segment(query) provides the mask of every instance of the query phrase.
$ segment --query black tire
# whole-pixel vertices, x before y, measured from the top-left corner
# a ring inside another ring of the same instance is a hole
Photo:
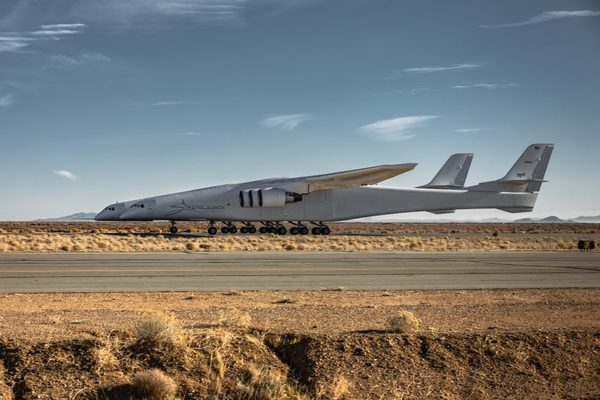
[[[248,228],[244,226],[245,227],[241,227],[240,229],[240,233],[244,234],[248,233]]]
[[[169,229],[169,230],[171,234],[175,234],[179,231],[178,230],[176,226],[171,226]]]
[[[209,227],[208,230],[208,234],[211,235],[216,235],[217,232],[217,228],[213,227]]]
[[[251,234],[255,234],[257,231],[256,227],[252,226],[251,225],[248,229],[248,232]]]
[[[320,235],[321,231],[319,227],[313,227],[311,231],[313,235]]]
[[[221,228],[221,233],[225,234],[229,233],[229,228],[225,226]]]
[[[308,235],[309,231],[307,227],[306,226],[302,226],[299,230],[301,235]]]
[[[290,230],[290,234],[293,235],[298,235],[300,231],[298,227],[292,227]]]
[[[229,233],[233,234],[237,233],[237,228],[235,226],[231,226],[229,229]]]
[[[331,232],[330,228],[326,226],[321,228],[321,233],[324,235],[329,235]]]
[[[281,226],[277,228],[277,234],[280,235],[285,235],[287,233],[287,229],[283,226]]]
[[[262,234],[266,234],[268,230],[267,231],[267,227],[263,226],[259,228],[259,232]]]
[[[268,228],[268,233],[275,234],[277,233],[277,228],[273,226]]]

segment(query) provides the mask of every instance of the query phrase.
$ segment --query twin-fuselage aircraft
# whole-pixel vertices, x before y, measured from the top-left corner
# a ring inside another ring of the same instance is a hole
[[[240,233],[256,233],[259,224],[258,232],[284,235],[289,232],[286,223],[290,225],[289,233],[293,235],[307,235],[310,225],[312,234],[328,235],[331,231],[326,222],[346,220],[379,215],[421,211],[426,211],[438,214],[451,213],[458,209],[498,209],[514,213],[531,211],[535,204],[553,149],[553,144],[531,144],[503,178],[469,187],[464,186],[473,155],[465,153],[452,155],[431,182],[417,188],[389,188],[373,186],[383,181],[412,170],[417,164],[411,163],[377,166],[328,174],[293,178],[275,178],[236,184],[230,184],[110,204],[94,217],[99,221],[141,221],[164,220],[171,222],[170,233],[177,233],[176,221],[208,221],[208,234],[213,235],[217,233],[217,222],[222,222],[221,233],[236,233],[240,224]]]

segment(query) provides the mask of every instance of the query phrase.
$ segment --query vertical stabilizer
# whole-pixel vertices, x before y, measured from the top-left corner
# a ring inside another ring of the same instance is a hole
[[[528,146],[516,162],[504,177],[495,181],[485,182],[467,189],[471,190],[479,191],[512,192],[539,192],[541,185],[544,181],[544,178],[554,146],[553,144],[533,144]]]
[[[459,153],[451,156],[431,181],[427,184],[420,188],[446,189],[463,189],[473,156],[473,153]]]

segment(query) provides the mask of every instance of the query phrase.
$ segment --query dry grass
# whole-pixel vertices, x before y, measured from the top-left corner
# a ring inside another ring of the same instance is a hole
[[[320,385],[317,389],[315,396],[317,399],[328,400],[336,400],[349,399],[349,394],[351,383],[345,376],[339,374],[335,374],[331,382]]]
[[[310,236],[281,237],[272,235],[266,236],[218,236],[213,238],[201,237],[187,237],[141,236],[131,235],[119,236],[99,234],[79,234],[73,235],[56,233],[22,234],[0,234],[0,252],[160,252],[217,252],[240,251],[305,251],[372,252],[421,251],[515,251],[532,250],[547,251],[576,250],[576,241],[557,237],[530,237],[526,236],[509,238],[468,236],[463,238],[453,236],[441,237],[427,236],[330,236],[326,238]]]
[[[10,387],[5,384],[4,377],[4,368],[2,364],[0,364],[0,400],[13,400],[13,393]]]
[[[237,384],[235,398],[239,400],[308,400],[308,397],[304,396],[300,391],[288,383],[287,378],[279,371],[274,369],[252,365],[248,365],[245,380]]]
[[[174,399],[177,390],[177,386],[174,380],[157,369],[153,369],[136,373],[132,381],[132,389],[141,399],[150,400],[169,400]]]
[[[96,366],[96,373],[101,374],[104,372],[118,370],[120,367],[120,363],[117,355],[120,351],[122,346],[118,339],[109,338],[101,343],[100,346],[92,349],[92,358]]]
[[[410,333],[417,332],[420,326],[420,322],[412,312],[408,311],[400,311],[397,315],[392,317],[388,319],[388,326],[390,331],[397,333]]]
[[[241,311],[236,309],[226,311],[228,312],[223,313],[219,319],[218,324],[220,326],[228,328],[241,328],[245,329],[249,327],[251,323],[252,319],[249,313]]]
[[[134,328],[134,339],[140,342],[144,342],[154,346],[161,346],[173,348],[182,348],[186,346],[189,340],[189,336],[176,318],[168,314],[162,313],[153,313],[138,322]]]

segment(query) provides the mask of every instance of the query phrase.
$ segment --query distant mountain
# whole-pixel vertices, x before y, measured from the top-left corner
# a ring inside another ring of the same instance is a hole
[[[70,215],[56,218],[39,219],[35,221],[46,222],[53,221],[57,222],[80,221],[86,221],[93,220],[96,214],[92,212],[81,212]]]
[[[600,223],[600,216],[580,216],[571,220],[575,222],[586,223]]]
[[[568,220],[564,220],[558,217],[554,216],[549,216],[541,219],[528,218],[518,219],[513,222],[518,223],[567,223],[572,222]]]

